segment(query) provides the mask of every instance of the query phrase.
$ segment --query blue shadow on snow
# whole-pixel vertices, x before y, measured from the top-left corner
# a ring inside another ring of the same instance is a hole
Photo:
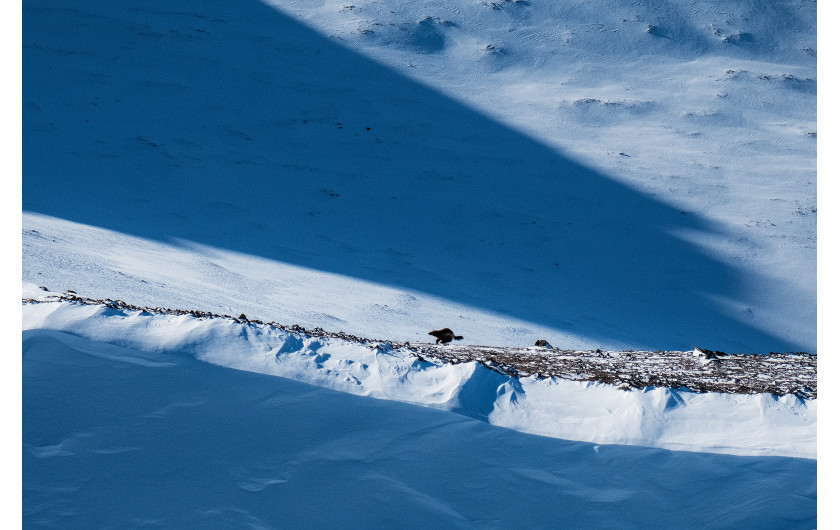
[[[155,2],[138,0],[110,2],[23,1],[23,209],[165,242],[178,238],[311,268],[420,291],[591,338],[593,344],[620,343],[653,348],[689,348],[695,345],[750,352],[803,350],[795,338],[775,336],[723,312],[709,297],[723,297],[747,304],[743,273],[673,235],[676,231],[717,232],[706,220],[645,196],[452,99],[356,53],[258,1]]]

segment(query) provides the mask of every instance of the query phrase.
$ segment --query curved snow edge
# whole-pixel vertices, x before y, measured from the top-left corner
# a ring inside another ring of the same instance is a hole
[[[524,432],[591,443],[636,445],[682,450],[752,456],[781,456],[816,459],[817,401],[786,396],[703,393],[657,388],[623,390],[605,384],[558,379],[512,378],[491,370],[475,362],[452,364],[419,358],[409,352],[378,343],[363,344],[332,337],[316,337],[257,324],[243,324],[231,319],[207,319],[186,315],[161,315],[60,302],[23,305],[23,328],[27,340],[45,329],[58,340],[75,340],[69,335],[121,348],[113,358],[130,362],[164,362],[185,355],[220,366],[283,377],[362,396],[401,401],[448,410]]]

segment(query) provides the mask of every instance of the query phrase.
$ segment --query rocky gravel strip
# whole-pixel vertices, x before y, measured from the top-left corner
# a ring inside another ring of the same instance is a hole
[[[340,332],[329,332],[319,328],[309,330],[297,325],[287,325],[247,318],[243,313],[237,317],[203,311],[135,306],[118,300],[84,298],[71,291],[58,295],[47,295],[43,299],[27,298],[22,300],[23,304],[65,302],[88,305],[99,305],[122,311],[137,311],[155,314],[188,315],[198,318],[220,318],[232,320],[244,325],[262,325],[309,337],[329,337],[368,345],[384,352],[401,349],[423,360],[430,358],[451,363],[475,361],[494,371],[514,377],[560,378],[570,380],[600,382],[626,389],[635,388],[658,387],[685,389],[696,392],[713,392],[743,394],[767,393],[779,396],[793,394],[803,399],[817,399],[817,356],[809,353],[730,354],[697,348],[693,352],[673,351],[585,351],[565,350],[549,346],[516,347],[493,347],[449,344],[407,343],[368,339]]]
[[[728,354],[699,349],[690,352],[678,351],[579,351],[539,347],[517,348],[498,348],[453,345],[441,346],[410,343],[411,348],[422,355],[443,359],[453,363],[476,361],[492,369],[518,377],[536,376],[600,382],[626,388],[664,387],[669,388],[684,388],[692,391],[748,394],[767,393],[778,395],[794,394],[804,399],[817,399],[817,357],[808,353]]]

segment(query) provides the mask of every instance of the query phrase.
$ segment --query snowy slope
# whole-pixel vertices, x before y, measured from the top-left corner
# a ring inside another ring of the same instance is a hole
[[[567,349],[688,349],[698,346],[735,352],[816,351],[816,1],[479,1],[279,1],[23,0],[23,296],[49,289],[152,306],[191,308],[397,341],[426,340],[428,330],[451,326],[469,344],[528,346],[540,338]],[[64,304],[38,304],[23,308],[23,518],[26,527],[503,527],[814,527],[816,523],[816,401],[650,389],[644,392],[550,380],[511,380],[472,364],[450,366],[337,341],[316,341],[240,323],[128,313]]]
[[[730,351],[816,351],[815,2],[655,2],[645,5],[610,2],[317,2],[178,2],[160,5],[139,0],[100,3],[28,0],[23,4],[24,280],[59,291],[74,289],[87,296],[119,298],[133,303],[250,313],[259,318],[397,340],[416,340],[430,330],[449,325],[473,344],[529,345],[539,338],[570,348],[689,349],[696,345]]]
[[[34,313],[50,304],[25,307],[25,320],[44,319],[39,328],[23,331],[23,527],[308,528],[649,528],[653,521],[667,527],[712,528],[812,528],[816,526],[816,460],[775,457],[744,457],[574,442],[524,434],[446,411],[350,395],[278,377],[215,366],[195,359],[196,352],[240,354],[231,323],[192,322],[185,319],[160,320],[136,315],[105,314],[91,307],[62,308],[48,315]],[[340,354],[339,348],[326,344],[319,355]],[[289,349],[288,357],[306,352]]]

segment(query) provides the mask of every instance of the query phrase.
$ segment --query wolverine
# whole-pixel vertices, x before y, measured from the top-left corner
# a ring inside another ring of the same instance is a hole
[[[457,336],[448,328],[444,328],[442,329],[429,332],[429,335],[436,337],[436,344],[441,342],[445,344],[453,340],[459,340],[463,339],[463,336]]]

